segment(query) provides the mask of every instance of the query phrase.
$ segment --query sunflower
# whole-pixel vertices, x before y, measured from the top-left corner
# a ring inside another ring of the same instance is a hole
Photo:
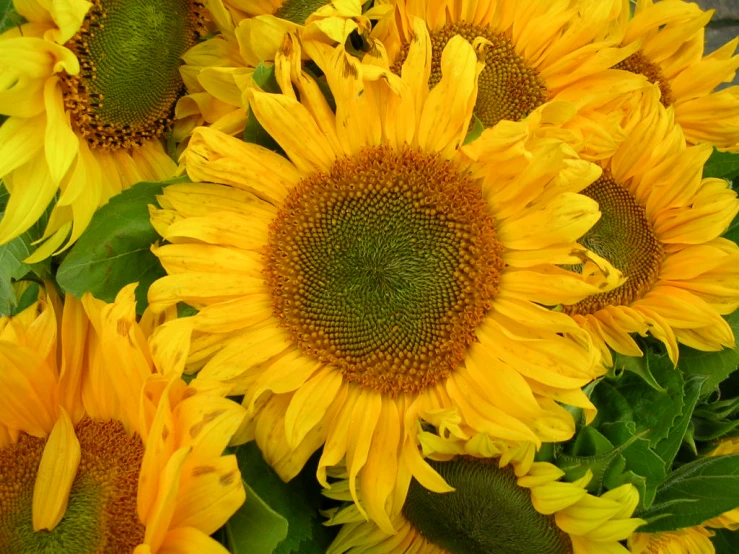
[[[394,534],[387,534],[374,523],[365,521],[355,504],[331,510],[328,525],[344,525],[326,554],[372,552],[378,554],[454,554],[522,552],[556,554],[625,554],[629,551],[618,543],[630,536],[645,521],[631,517],[640,499],[634,485],[626,484],[598,496],[588,494],[586,487],[592,477],[590,471],[574,482],[561,481],[565,473],[550,463],[534,462],[534,445],[523,443],[513,446],[481,436],[454,446],[437,436],[434,444],[445,443],[443,450],[455,453],[431,464],[456,490],[441,494],[428,491],[413,480],[401,511],[393,516],[393,524],[399,530]],[[334,484],[325,494],[333,499],[345,501],[351,500],[346,480]],[[485,456],[479,449],[482,445]]]
[[[739,249],[734,242],[720,237],[739,210],[739,201],[724,179],[701,178],[703,166],[713,151],[708,144],[686,147],[681,127],[674,123],[674,110],[663,108],[654,90],[651,103],[635,114],[627,128],[628,136],[611,159],[603,160],[603,175],[582,193],[598,202],[604,216],[579,242],[604,258],[625,274],[626,283],[612,290],[562,308],[594,336],[608,364],[612,361],[607,346],[624,355],[641,356],[642,352],[630,334],[651,335],[663,342],[672,361],[678,362],[678,342],[700,350],[714,351],[735,345],[731,328],[721,316],[732,312],[739,307]]]
[[[0,318],[0,499],[0,552],[85,552],[146,554],[160,552],[227,552],[208,536],[222,525],[246,499],[235,456],[220,456],[245,415],[243,408],[215,392],[224,388],[203,382],[189,387],[180,378],[189,342],[189,325],[173,321],[163,324],[149,312],[139,325],[135,314],[133,285],[121,291],[113,304],[106,304],[87,295],[80,301],[68,295],[63,308],[51,292],[13,318]]]
[[[180,56],[198,40],[203,16],[202,4],[194,0],[92,0],[60,0],[52,2],[14,1],[14,5],[27,22],[0,35],[0,113],[10,116],[0,129],[0,176],[11,195],[0,228],[0,243],[6,243],[29,228],[42,215],[53,198],[59,194],[44,234],[46,241],[29,260],[35,262],[52,254],[67,240],[68,247],[81,235],[98,207],[130,185],[143,180],[159,181],[173,176],[177,167],[165,152],[162,140],[171,125],[174,105],[184,86],[179,73]]]
[[[427,83],[430,37],[420,29],[399,78],[382,55],[359,60],[318,41],[303,44],[325,75],[336,103],[335,115],[314,80],[300,68],[303,47],[291,36],[275,65],[282,95],[252,90],[249,108],[289,158],[206,127],[196,129],[182,160],[193,183],[167,187],[150,219],[168,244],[152,248],[169,274],[149,289],[150,307],[161,311],[183,301],[197,308],[190,371],[200,369],[199,377],[222,381],[243,398],[253,417],[240,434],[242,441],[255,437],[265,457],[286,481],[297,474],[313,451],[325,444],[316,475],[325,484],[325,470],[346,458],[352,492],[362,489],[369,514],[385,529],[393,529],[386,512],[401,466],[434,491],[450,489],[419,453],[415,430],[418,415],[439,410],[459,411],[475,430],[504,438],[534,442],[566,440],[575,432],[572,415],[557,402],[593,409],[581,388],[603,371],[589,335],[565,315],[540,306],[570,303],[613,284],[563,270],[555,264],[579,263],[589,253],[575,242],[600,216],[596,202],[577,194],[600,175],[597,165],[581,160],[564,142],[537,137],[526,123],[509,123],[483,133],[473,149],[459,148],[468,131],[481,63],[471,45],[462,38],[451,40],[444,53],[441,82],[430,92]]]
[[[621,103],[627,100],[627,93],[649,86],[646,78],[610,68],[636,52],[637,44],[617,49],[613,39],[605,40],[606,33],[614,24],[620,8],[618,3],[599,0],[554,0],[522,2],[518,0],[484,0],[473,2],[462,0],[398,0],[393,11],[383,4],[375,11],[388,13],[378,23],[372,35],[385,45],[394,72],[399,73],[416,33],[413,20],[417,17],[422,19],[431,36],[431,63],[428,84],[433,87],[440,79],[441,56],[445,46],[453,36],[459,35],[471,42],[479,36],[486,43],[480,54],[487,63],[479,76],[479,87],[474,113],[484,128],[489,128],[504,120],[519,121],[548,101],[565,101],[577,106],[578,114],[568,125],[580,144],[581,155],[589,159],[596,159],[613,152],[620,137]]]
[[[339,0],[329,3],[324,1],[212,0],[208,5],[220,34],[195,46],[183,55],[182,76],[190,94],[180,99],[176,107],[175,138],[178,142],[185,140],[197,125],[207,125],[231,135],[243,132],[247,119],[248,99],[244,98],[246,89],[253,85],[253,70],[261,63],[273,64],[277,50],[281,47],[286,33],[294,32],[320,38],[326,42],[344,44],[349,34],[356,30],[367,35],[370,24],[362,15],[362,6],[360,0]]]
[[[715,10],[703,11],[696,4],[678,0],[655,2],[651,0],[640,0],[635,3],[633,17],[630,17],[629,0],[622,0],[623,6],[614,35],[623,45],[638,45],[638,50],[618,64],[616,68],[643,75],[661,92],[661,103],[674,108],[675,118],[682,128],[687,141],[692,144],[707,143],[722,149],[739,150],[739,86],[734,86],[718,91],[713,91],[721,82],[731,82],[739,65],[739,55],[733,55],[739,42],[737,37],[709,55],[704,56],[704,30]]]

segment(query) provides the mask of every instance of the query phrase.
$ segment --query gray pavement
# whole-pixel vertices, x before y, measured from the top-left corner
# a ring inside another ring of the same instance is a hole
[[[706,53],[712,52],[737,36],[739,36],[739,0],[696,0],[703,10],[716,9],[714,15],[706,30]],[[739,71],[731,83],[722,85],[721,89],[725,86],[739,85]]]

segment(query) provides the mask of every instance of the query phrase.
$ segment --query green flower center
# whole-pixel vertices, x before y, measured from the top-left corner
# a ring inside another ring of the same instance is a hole
[[[366,148],[357,158],[338,160],[329,173],[309,176],[290,192],[272,227],[265,261],[267,280],[274,299],[274,312],[303,351],[341,369],[346,379],[385,393],[416,392],[445,378],[463,360],[468,346],[475,341],[475,329],[485,315],[495,294],[503,266],[500,243],[496,240],[493,221],[479,188],[451,162],[413,150],[395,151],[386,147]]]
[[[432,47],[431,70],[428,87],[432,88],[438,84],[442,78],[441,61],[443,51],[449,41],[456,35],[460,35],[470,43],[477,37],[482,37],[492,43],[482,49],[481,54],[485,65],[478,79],[478,93],[474,112],[485,128],[492,127],[502,120],[518,121],[525,118],[531,111],[546,102],[547,90],[537,71],[528,65],[524,59],[516,53],[513,45],[504,34],[494,33],[489,27],[472,25],[462,22],[447,25],[430,33]],[[395,73],[400,74],[403,63],[407,57],[410,45],[406,43],[392,68]]]
[[[558,528],[552,518],[539,513],[533,507],[529,490],[518,486],[512,468],[497,468],[496,460],[485,460],[466,457],[459,457],[449,462],[428,461],[456,491],[449,493],[434,493],[424,488],[416,481],[412,481],[403,509],[403,515],[425,539],[453,554],[570,554],[574,551],[569,537]]]
[[[658,65],[654,63],[641,52],[638,51],[613,67],[613,68],[627,71],[645,76],[649,82],[657,85],[661,92],[661,96],[660,101],[665,107],[669,107],[674,101],[670,84]]]
[[[664,257],[664,250],[651,224],[648,220],[644,208],[638,204],[630,192],[616,182],[608,170],[604,170],[600,178],[580,193],[598,202],[602,215],[600,219],[578,242],[607,260],[628,278],[623,285],[609,292],[593,295],[578,303],[570,306],[564,306],[564,312],[571,314],[590,314],[608,306],[627,305],[640,298],[650,290],[658,278],[661,264]]]
[[[190,0],[94,0],[79,32],[66,45],[80,59],[81,73],[76,76],[64,76],[66,107],[71,110],[76,127],[93,148],[129,148],[161,135],[169,129],[175,103],[184,90],[179,70],[181,56],[197,41],[201,18],[199,4]]]
[[[321,7],[330,3],[326,0],[285,0],[275,13],[276,17],[287,20],[300,25],[304,25],[308,17]]]
[[[114,421],[103,422],[84,417],[75,429],[81,448],[81,461],[70,493],[68,507],[60,523],[51,531],[34,532],[32,520],[32,504],[34,484],[46,440],[21,433],[17,442],[0,450],[0,553],[61,554],[118,554],[131,551],[143,542],[145,529],[138,519],[136,506],[138,478],[145,447],[139,437],[128,437],[122,424]]]

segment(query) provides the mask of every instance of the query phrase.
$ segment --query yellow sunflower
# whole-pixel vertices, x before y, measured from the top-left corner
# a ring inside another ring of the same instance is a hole
[[[474,430],[513,440],[560,441],[574,434],[573,418],[558,402],[593,409],[580,388],[600,374],[599,356],[588,335],[565,315],[540,306],[570,303],[611,284],[567,271],[554,264],[578,263],[589,253],[575,242],[600,216],[596,202],[577,194],[601,174],[597,165],[581,160],[562,141],[540,138],[524,123],[506,123],[487,131],[469,147],[459,148],[468,131],[481,64],[472,46],[462,38],[452,39],[444,52],[441,82],[428,91],[430,39],[421,28],[404,64],[402,78],[394,74],[381,50],[360,62],[340,48],[309,41],[304,46],[326,76],[337,105],[333,113],[314,79],[300,69],[301,46],[293,36],[275,62],[282,95],[251,91],[250,109],[290,159],[206,127],[196,129],[182,160],[193,183],[166,187],[151,222],[169,244],[152,248],[169,274],[149,289],[150,307],[161,311],[183,300],[201,311],[191,319],[196,333],[189,365],[203,378],[225,381],[253,414],[240,438],[255,438],[267,459],[285,480],[295,475],[314,451],[325,444],[317,475],[324,484],[326,469],[346,459],[352,492],[360,483],[369,513],[385,529],[393,529],[385,512],[402,467],[434,491],[450,490],[419,453],[415,430],[417,416],[441,409],[458,410]]]
[[[617,68],[646,76],[661,93],[661,103],[674,108],[675,118],[682,128],[688,143],[695,144],[705,142],[722,149],[739,150],[739,86],[734,86],[718,91],[713,91],[721,82],[731,82],[739,65],[739,55],[733,55],[739,42],[736,38],[709,55],[704,56],[704,30],[715,10],[702,11],[697,4],[676,0],[638,0],[630,17],[630,0],[622,0],[622,8],[618,27],[613,34],[623,45],[638,45],[638,50],[618,64]]]
[[[253,85],[252,74],[261,62],[274,63],[275,55],[289,32],[320,38],[326,42],[343,44],[351,32],[358,29],[364,34],[369,30],[369,20],[362,17],[362,6],[360,0],[339,0],[329,3],[322,1],[267,1],[211,0],[207,5],[220,34],[193,47],[183,57],[185,64],[181,69],[189,94],[180,99],[176,107],[175,138],[178,142],[185,140],[197,125],[207,125],[231,135],[242,132],[247,120],[248,100],[245,96],[247,88]]]
[[[652,101],[636,113],[627,127],[628,136],[611,159],[603,160],[603,175],[582,193],[598,202],[604,216],[579,242],[605,258],[627,278],[624,284],[610,291],[598,294],[562,309],[593,335],[607,362],[612,363],[608,347],[628,356],[641,356],[642,352],[630,334],[651,335],[663,342],[672,361],[678,362],[678,342],[700,350],[714,351],[735,345],[731,328],[721,316],[739,308],[739,249],[734,242],[720,237],[739,211],[739,201],[724,179],[701,178],[703,166],[713,150],[708,144],[686,147],[681,127],[674,123],[674,110],[662,107],[654,90]]]
[[[226,522],[246,498],[235,456],[220,456],[246,414],[241,406],[222,397],[223,387],[203,382],[189,387],[180,378],[190,339],[189,324],[173,321],[163,324],[149,312],[139,325],[136,321],[133,286],[122,289],[113,304],[106,304],[87,295],[81,301],[67,296],[63,309],[57,297],[44,295],[33,305],[13,318],[0,318],[0,458],[0,551],[6,553],[51,552],[81,552],[153,554],[158,552],[227,553],[210,535]]]
[[[0,243],[8,242],[28,229],[44,212],[52,198],[59,197],[44,234],[46,241],[30,259],[35,262],[52,254],[67,240],[67,247],[81,235],[98,207],[123,189],[141,180],[162,180],[173,176],[176,166],[164,151],[162,138],[172,123],[173,107],[184,86],[179,73],[180,56],[199,39],[203,5],[194,0],[92,0],[59,0],[52,3],[36,0],[14,0],[15,9],[29,22],[0,35],[0,113],[11,117],[0,127],[0,176],[11,196],[0,226]]]
[[[638,491],[629,483],[598,496],[588,494],[586,487],[593,475],[589,472],[573,483],[561,481],[565,473],[550,463],[534,462],[534,445],[525,443],[513,446],[481,436],[454,444],[426,432],[420,439],[426,444],[440,445],[447,455],[431,464],[456,490],[442,494],[430,492],[413,480],[401,511],[392,517],[397,533],[389,534],[364,518],[355,504],[330,511],[328,525],[344,525],[326,554],[372,552],[378,554],[431,554],[527,552],[553,554],[625,554],[629,551],[618,543],[630,536],[645,521],[631,517],[639,501]],[[334,484],[325,494],[336,500],[351,501],[348,484],[345,480]]]
[[[630,92],[644,88],[648,83],[644,77],[609,68],[636,52],[637,44],[618,49],[612,40],[603,39],[615,22],[621,6],[617,2],[598,0],[484,0],[473,2],[462,0],[398,0],[393,11],[383,4],[377,11],[388,13],[378,22],[372,36],[383,42],[394,72],[398,73],[416,33],[414,18],[421,18],[431,36],[431,61],[429,83],[432,87],[439,82],[442,50],[453,36],[460,35],[471,42],[478,36],[485,41],[480,53],[486,64],[479,77],[479,87],[474,113],[484,127],[491,127],[503,120],[519,121],[543,104],[553,100],[570,102],[578,108],[578,114],[569,125],[579,136],[581,155],[593,160],[612,153],[619,139],[620,106]]]

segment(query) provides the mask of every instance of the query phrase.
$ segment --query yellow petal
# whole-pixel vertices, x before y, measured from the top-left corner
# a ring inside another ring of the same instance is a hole
[[[33,501],[33,527],[36,532],[43,530],[52,531],[62,519],[66,511],[72,484],[76,476],[81,457],[80,443],[76,436],[73,424],[65,409],[60,408],[59,418],[53,428],[45,446],[39,466],[34,486]]]
[[[199,554],[229,554],[229,551],[222,545],[198,529],[191,527],[178,527],[167,532],[162,545],[156,554],[191,554],[196,551]],[[139,553],[137,549],[133,554],[149,554],[144,552]]]
[[[156,498],[146,519],[142,519],[145,523],[146,527],[144,540],[151,548],[156,553],[163,543],[171,522],[177,503],[181,473],[191,451],[191,448],[181,448],[174,452],[163,469],[160,479]]]
[[[245,501],[246,495],[235,455],[214,458],[195,460],[193,455],[183,469],[180,488],[175,508],[170,525],[174,527],[193,527],[209,535],[219,529]]]

